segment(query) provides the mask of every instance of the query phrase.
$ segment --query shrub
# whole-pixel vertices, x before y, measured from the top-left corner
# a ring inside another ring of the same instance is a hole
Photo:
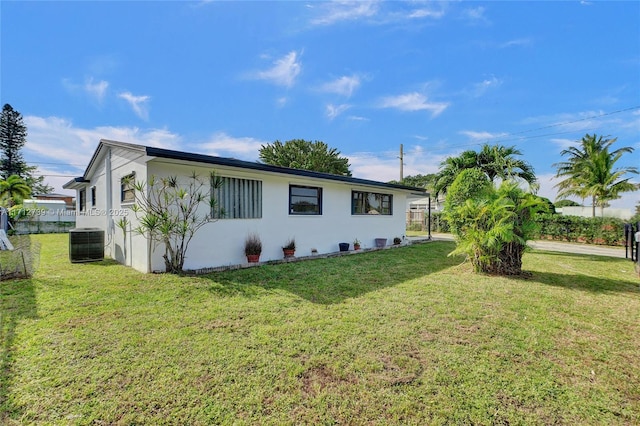
[[[449,189],[445,203],[445,215],[451,226],[451,230],[456,238],[457,248],[450,254],[466,254],[476,272],[504,275],[516,275],[522,272],[522,256],[526,247],[526,241],[536,235],[537,222],[533,219],[537,212],[545,208],[540,198],[519,188],[517,182],[505,181],[497,189],[475,169],[469,169],[460,173]]]
[[[537,238],[573,242],[582,242],[594,244],[619,245],[624,245],[624,225],[625,221],[615,218],[600,218],[556,215],[550,214],[542,214],[536,216],[535,220],[539,224],[540,228]]]

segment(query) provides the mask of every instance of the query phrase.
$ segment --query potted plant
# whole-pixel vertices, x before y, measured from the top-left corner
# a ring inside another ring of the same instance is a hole
[[[255,263],[259,262],[259,258],[261,253],[262,247],[260,237],[256,234],[249,234],[245,240],[245,245],[244,249],[247,260],[250,263]]]
[[[290,238],[286,244],[286,245],[282,247],[285,259],[286,258],[290,258],[294,256],[296,247],[294,238]]]
[[[402,244],[401,243],[402,241],[400,237],[395,237],[393,240],[393,244],[396,245]]]
[[[354,238],[353,244],[354,250],[359,250],[361,246],[361,242],[356,238],[355,240]]]

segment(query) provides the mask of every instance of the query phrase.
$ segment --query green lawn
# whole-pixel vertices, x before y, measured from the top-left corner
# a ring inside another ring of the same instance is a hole
[[[639,424],[640,416],[640,282],[629,260],[539,252],[527,253],[523,262],[529,276],[517,279],[473,275],[461,259],[447,257],[454,243],[435,242],[356,255],[268,266],[195,277],[141,274],[111,261],[88,264],[69,264],[66,235],[38,235],[31,238],[41,244],[41,263],[34,279],[0,282],[0,424],[351,424]]]

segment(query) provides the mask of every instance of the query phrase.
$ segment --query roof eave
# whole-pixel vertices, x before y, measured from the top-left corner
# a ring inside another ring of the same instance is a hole
[[[79,189],[83,187],[88,183],[90,183],[91,182],[83,177],[77,177],[73,179],[64,184],[63,183],[63,188],[66,189]]]
[[[389,189],[395,189],[420,194],[424,196],[426,193],[426,189],[397,184],[393,184],[370,180],[340,175],[277,166],[261,163],[238,160],[237,159],[176,151],[153,147],[146,147],[146,154],[151,157],[171,159],[240,168],[266,172],[290,175],[335,181],[358,185],[381,187]]]

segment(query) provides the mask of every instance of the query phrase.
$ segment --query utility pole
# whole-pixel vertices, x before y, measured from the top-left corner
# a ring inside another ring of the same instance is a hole
[[[400,163],[400,184],[403,180],[403,144],[400,144],[400,157],[399,155]]]

